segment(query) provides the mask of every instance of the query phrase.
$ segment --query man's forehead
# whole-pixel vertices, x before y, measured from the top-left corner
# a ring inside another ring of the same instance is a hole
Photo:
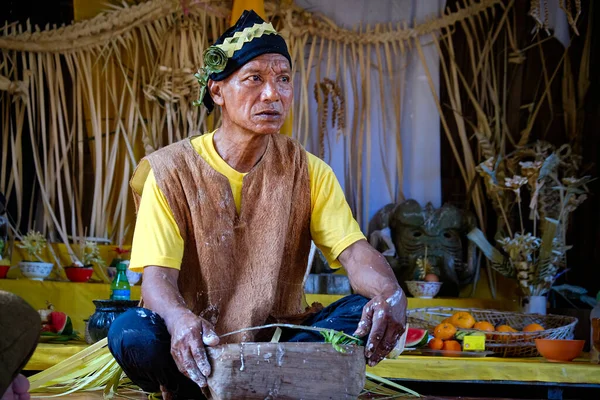
[[[263,54],[254,58],[250,61],[242,66],[241,71],[266,69],[273,68],[279,69],[285,71],[290,71],[290,66],[289,61],[283,55],[275,53],[266,53],[268,54]]]

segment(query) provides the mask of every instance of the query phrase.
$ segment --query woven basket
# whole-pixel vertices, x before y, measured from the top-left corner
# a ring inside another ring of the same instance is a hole
[[[575,326],[578,322],[577,318],[566,316],[550,315],[528,314],[491,310],[439,307],[407,310],[408,322],[411,327],[426,329],[432,333],[435,327],[445,319],[460,311],[468,312],[478,321],[488,321],[493,325],[506,324],[518,330],[522,330],[526,326],[535,322],[547,328],[543,331],[531,332],[491,332],[486,335],[486,350],[492,351],[497,355],[503,357],[535,357],[540,355],[535,346],[535,339],[539,338],[556,339],[573,339]],[[461,329],[467,331],[474,331],[476,330]]]

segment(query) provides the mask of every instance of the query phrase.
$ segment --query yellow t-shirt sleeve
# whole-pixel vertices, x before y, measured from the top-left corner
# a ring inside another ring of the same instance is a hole
[[[154,173],[150,170],[144,184],[133,237],[131,259],[129,268],[136,272],[141,272],[145,266],[157,266],[180,269],[184,248],[184,242],[165,196],[157,185]]]
[[[336,269],[341,267],[341,263],[336,258],[348,247],[354,243],[365,238],[349,207],[341,187],[331,167],[315,156],[307,152],[309,165],[312,210],[310,227],[312,239],[315,244],[321,251],[327,260],[331,268]]]

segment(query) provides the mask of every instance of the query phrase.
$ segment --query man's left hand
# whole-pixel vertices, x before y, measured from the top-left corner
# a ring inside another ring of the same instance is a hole
[[[395,346],[398,340],[404,332],[406,324],[406,316],[407,302],[406,297],[399,285],[394,273],[384,257],[365,240],[359,240],[346,248],[338,258],[348,273],[348,277],[355,292],[371,299],[364,308],[359,326],[354,335],[358,337],[363,337],[369,334],[366,344],[365,355],[369,365],[374,366],[382,360]]]
[[[399,288],[391,294],[383,294],[376,296],[369,301],[363,309],[362,317],[354,336],[359,337],[363,337],[369,334],[365,347],[365,355],[369,366],[373,367],[386,357],[395,346],[398,340],[404,332],[406,327],[406,317],[407,301],[403,291]]]

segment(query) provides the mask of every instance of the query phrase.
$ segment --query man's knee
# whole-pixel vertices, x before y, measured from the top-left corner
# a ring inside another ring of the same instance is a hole
[[[0,395],[16,374],[23,368],[33,352],[37,344],[41,329],[41,320],[39,314],[21,298],[9,292],[0,291],[0,331],[3,333],[0,336]]]
[[[138,368],[152,367],[155,362],[160,362],[166,356],[170,356],[170,336],[162,319],[159,315],[149,310],[142,308],[134,308],[127,311],[120,316],[112,323],[108,333],[108,345],[109,349],[115,358],[121,365],[125,364],[134,366]]]

